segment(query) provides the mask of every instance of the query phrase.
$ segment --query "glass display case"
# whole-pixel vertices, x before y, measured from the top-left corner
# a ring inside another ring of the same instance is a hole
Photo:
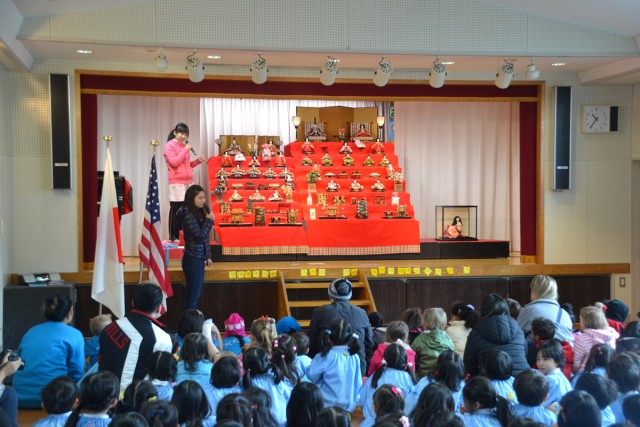
[[[477,240],[477,206],[465,205],[459,205],[457,206],[436,206],[436,240],[452,240],[456,241],[473,240]]]

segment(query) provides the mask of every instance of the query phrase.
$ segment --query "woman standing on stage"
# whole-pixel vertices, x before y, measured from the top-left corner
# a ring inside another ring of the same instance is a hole
[[[205,267],[209,267],[212,265],[210,249],[209,234],[214,222],[214,217],[206,203],[207,198],[204,189],[198,185],[193,185],[186,190],[183,206],[176,213],[176,224],[183,230],[185,243],[182,267],[185,276],[186,286],[185,309],[197,308],[203,284]]]
[[[169,195],[170,206],[169,219],[169,239],[176,242],[179,238],[178,224],[176,221],[176,213],[182,205],[188,187],[193,184],[193,168],[204,162],[205,158],[202,154],[195,160],[191,161],[189,152],[192,151],[192,146],[187,139],[189,135],[189,129],[187,125],[183,123],[178,123],[170,133],[164,149],[164,156],[168,169]]]

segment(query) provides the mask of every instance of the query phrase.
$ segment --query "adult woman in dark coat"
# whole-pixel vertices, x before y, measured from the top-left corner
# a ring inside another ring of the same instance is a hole
[[[527,344],[523,333],[515,320],[510,316],[508,304],[500,295],[493,293],[483,298],[480,309],[481,318],[476,324],[468,336],[463,358],[466,372],[473,376],[479,373],[479,365],[483,354],[487,351],[492,349],[504,351],[510,356],[513,362],[513,375],[530,368],[526,360]]]

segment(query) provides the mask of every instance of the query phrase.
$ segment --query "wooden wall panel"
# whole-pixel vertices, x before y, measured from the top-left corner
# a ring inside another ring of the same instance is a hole
[[[369,279],[369,283],[378,312],[381,313],[386,323],[393,320],[398,320],[402,319],[402,313],[407,308],[405,280],[397,279],[373,280]]]
[[[508,293],[508,279],[503,277],[476,277],[478,278],[452,279],[443,278],[425,279],[408,279],[406,285],[407,289],[406,294],[409,307],[419,307],[423,309],[431,307],[442,307],[448,314],[452,305],[457,302],[463,302],[472,304],[478,310],[482,298],[489,293],[497,293],[506,297]]]

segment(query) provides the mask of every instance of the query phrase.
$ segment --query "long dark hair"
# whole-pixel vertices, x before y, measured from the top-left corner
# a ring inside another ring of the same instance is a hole
[[[435,415],[441,412],[453,412],[455,408],[455,404],[450,389],[444,385],[439,383],[431,383],[423,389],[420,395],[416,406],[410,416],[412,421],[412,425],[417,426],[428,426]]]
[[[401,390],[389,384],[382,384],[375,392],[373,396],[373,404],[376,410],[376,421],[386,415],[394,413],[402,413],[404,409],[404,399]]]
[[[496,416],[502,427],[506,427],[512,418],[510,407],[510,403],[504,398],[498,395],[493,385],[488,378],[478,376],[472,378],[468,381],[463,389],[463,395],[465,402],[478,403],[481,408],[496,409]]]
[[[273,371],[276,376],[286,378],[294,385],[300,381],[300,375],[294,365],[294,361],[296,357],[296,342],[289,334],[281,334],[273,341],[273,345],[271,362]]]
[[[186,427],[199,427],[203,425],[203,420],[210,416],[211,412],[208,399],[201,386],[197,382],[190,380],[185,380],[178,384],[175,389],[171,402],[176,406],[178,413],[178,419],[180,424],[185,424]]]
[[[208,341],[206,337],[200,333],[195,332],[187,334],[184,340],[180,355],[181,359],[184,363],[185,369],[190,372],[196,371],[198,366],[199,361],[208,359]]]
[[[467,303],[455,303],[451,308],[451,314],[457,316],[461,320],[465,322],[465,327],[468,329],[472,329],[477,321],[479,317],[478,313],[472,305]]]
[[[404,347],[397,344],[390,344],[385,350],[383,356],[383,362],[380,367],[376,370],[372,376],[372,382],[371,384],[373,388],[378,388],[378,382],[386,369],[392,369],[407,372],[415,385],[416,379],[412,369],[408,364],[407,359],[407,353]]]
[[[195,199],[200,192],[205,192],[204,188],[199,185],[194,184],[187,189],[183,203],[183,206],[187,208],[196,218],[203,218],[208,214],[204,208],[197,208],[195,205]]]
[[[318,386],[310,382],[300,382],[293,389],[288,403],[286,409],[287,423],[287,427],[311,427],[315,426],[317,417],[324,406],[324,402],[322,394]]]
[[[352,356],[358,354],[360,347],[359,340],[356,334],[352,332],[351,326],[347,321],[338,318],[332,321],[328,328],[324,330],[320,337],[319,347],[321,351],[321,354],[324,358],[329,352],[333,346],[338,346],[345,345],[349,348],[349,352]]]
[[[222,398],[216,409],[216,419],[221,421],[226,420],[232,420],[238,422],[244,427],[252,427],[252,406],[248,399],[239,393],[231,393]]]
[[[189,133],[189,129],[187,125],[183,123],[178,123],[175,127],[175,128],[171,130],[167,138],[167,142],[175,138],[175,133],[186,133],[188,137]]]
[[[230,355],[221,357],[215,362],[210,375],[210,383],[216,388],[230,388],[239,384],[240,380],[240,368],[236,357]]]
[[[252,405],[252,419],[253,427],[277,427],[278,424],[273,415],[271,409],[272,402],[271,395],[264,390],[256,387],[252,387],[244,391],[243,394]]]
[[[433,372],[432,379],[436,382],[443,384],[453,392],[459,390],[460,386],[460,382],[464,379],[465,371],[462,358],[454,351],[450,350],[446,350],[441,352],[437,359],[436,368]]]
[[[252,387],[252,377],[266,374],[272,367],[271,361],[267,352],[262,347],[251,347],[243,354],[244,375],[242,380],[242,384],[245,390]],[[283,376],[274,378],[274,383],[277,384],[281,381]]]
[[[481,302],[480,313],[482,319],[493,316],[498,315],[510,315],[509,307],[506,301],[500,295],[495,293],[491,293],[483,298]]]
[[[599,343],[592,346],[585,364],[584,372],[587,373],[591,372],[599,367],[606,369],[616,352],[612,347],[607,344],[603,343]]]
[[[80,393],[79,404],[69,417],[64,427],[75,427],[83,411],[100,412],[107,411],[114,401],[116,401],[119,395],[119,381],[113,372],[103,371],[88,376],[84,378],[80,386]]]

